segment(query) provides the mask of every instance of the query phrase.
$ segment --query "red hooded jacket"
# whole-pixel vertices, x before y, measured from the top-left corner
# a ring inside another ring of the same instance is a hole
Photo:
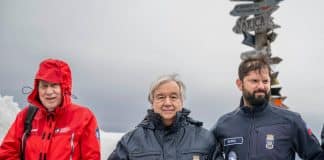
[[[88,160],[100,160],[100,150],[99,131],[96,119],[93,113],[89,109],[79,105],[71,103],[71,89],[72,85],[71,72],[68,64],[60,60],[50,59],[46,59],[40,64],[38,72],[36,74],[33,91],[28,97],[28,102],[34,106],[38,107],[38,111],[35,116],[32,122],[32,129],[30,135],[26,140],[25,153],[25,160],[79,160],[83,159]],[[21,111],[19,112],[15,120],[4,139],[0,147],[0,160],[16,160],[20,159],[21,148],[21,141],[24,130],[24,124],[27,113],[27,106]],[[56,107],[53,112],[48,112],[44,106],[40,103],[38,92],[38,86],[39,80],[44,80],[46,81],[60,84],[62,93],[63,101],[61,106]]]

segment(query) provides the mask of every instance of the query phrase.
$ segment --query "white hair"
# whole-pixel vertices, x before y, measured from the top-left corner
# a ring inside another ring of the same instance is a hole
[[[164,75],[160,77],[152,83],[149,91],[148,100],[151,104],[153,104],[153,100],[154,96],[153,96],[156,89],[163,84],[167,82],[176,82],[180,90],[180,96],[182,101],[184,100],[185,96],[185,86],[183,82],[179,79],[177,78],[179,77],[178,74],[171,74],[167,75]]]

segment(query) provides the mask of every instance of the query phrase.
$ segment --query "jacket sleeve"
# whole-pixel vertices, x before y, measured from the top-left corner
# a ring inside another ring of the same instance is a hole
[[[5,137],[4,138],[0,147],[0,159],[11,160],[16,160],[20,159],[20,151],[21,137],[23,130],[24,126],[22,122],[23,122],[23,115],[22,110],[16,117],[15,121],[13,123],[9,129]]]
[[[324,124],[321,132],[321,146],[324,151]]]
[[[322,150],[321,154],[317,157],[316,156],[316,160],[323,160],[324,158],[324,124],[322,129],[321,136],[321,144]]]
[[[313,134],[310,129],[307,128],[305,123],[300,116],[299,114],[296,118],[294,128],[295,130],[293,138],[293,142],[294,148],[298,154],[302,159],[306,159],[313,160],[317,159],[316,157],[320,156],[320,154],[322,151],[321,147],[318,140],[317,139]]]
[[[209,159],[216,160],[224,160],[223,156],[222,155],[221,149],[219,148],[221,148],[220,143],[217,142],[216,147],[215,145],[215,149],[213,153],[211,158]]]
[[[215,160],[224,160],[223,153],[223,148],[219,138],[217,129],[219,121],[212,127],[212,129],[211,130],[213,135],[215,138],[216,144],[215,151],[214,151],[212,159]]]
[[[128,155],[128,153],[125,142],[125,135],[117,144],[117,145],[114,151],[112,152],[107,160],[129,160]]]
[[[93,113],[89,110],[90,117],[87,124],[86,125],[83,133],[81,136],[81,146],[80,144],[81,150],[81,155],[82,159],[93,160],[100,160],[100,135],[98,125],[95,117]]]

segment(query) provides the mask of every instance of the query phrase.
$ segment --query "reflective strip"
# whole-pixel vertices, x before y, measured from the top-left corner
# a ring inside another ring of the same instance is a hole
[[[21,146],[21,157],[20,155],[21,159],[22,160],[26,159],[25,158],[25,154],[26,140],[27,136],[26,138],[27,134],[27,132],[25,131],[22,136],[21,143],[20,148]]]
[[[74,151],[74,131],[71,136],[71,142],[70,140],[71,149],[70,160],[72,160],[73,155]]]

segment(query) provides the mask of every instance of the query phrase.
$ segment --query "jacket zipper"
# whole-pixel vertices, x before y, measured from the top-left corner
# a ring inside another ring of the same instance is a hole
[[[252,113],[251,122],[251,126],[249,132],[249,141],[248,154],[248,158],[249,160],[251,156],[252,158],[253,152],[252,153],[253,146],[253,138],[254,140],[253,136],[254,124],[254,113]]]

